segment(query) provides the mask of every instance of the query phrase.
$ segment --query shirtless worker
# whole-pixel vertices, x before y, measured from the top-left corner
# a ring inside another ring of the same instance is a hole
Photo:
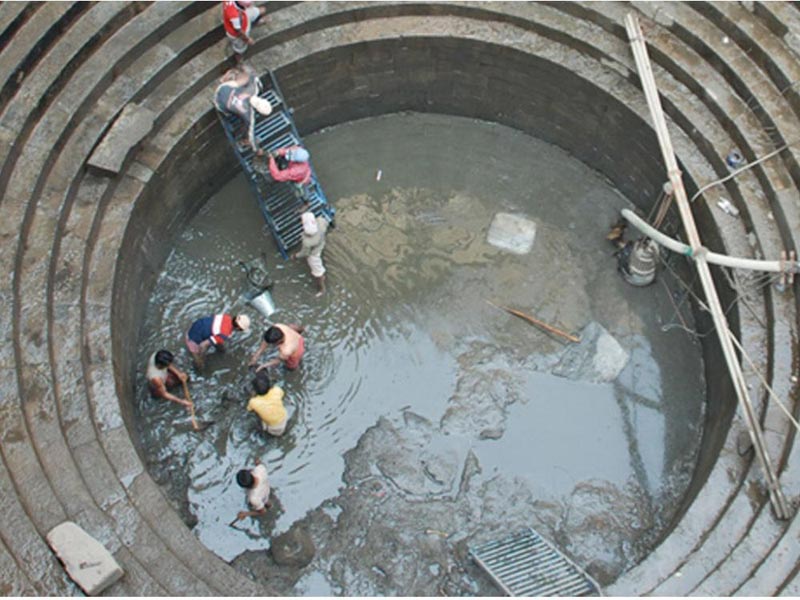
[[[151,397],[162,398],[180,404],[186,407],[191,407],[191,402],[187,399],[182,399],[169,392],[168,388],[176,386],[188,380],[188,375],[178,369],[173,365],[174,357],[173,353],[167,350],[163,349],[152,354],[148,360],[146,372],[146,376]]]
[[[304,339],[301,334],[305,331],[305,326],[294,324],[285,325],[276,323],[265,331],[261,344],[250,360],[250,366],[256,365],[259,357],[271,344],[278,347],[278,356],[259,366],[257,371],[275,366],[283,362],[287,369],[292,370],[297,369],[304,353]]]

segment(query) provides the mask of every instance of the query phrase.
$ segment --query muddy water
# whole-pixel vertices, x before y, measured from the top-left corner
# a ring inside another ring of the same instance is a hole
[[[182,334],[195,318],[220,311],[240,311],[247,284],[236,262],[267,253],[279,321],[307,324],[307,356],[298,372],[274,371],[289,400],[290,426],[283,438],[264,437],[256,418],[243,409],[248,398],[246,360],[257,345],[264,320],[245,307],[258,326],[247,336],[238,336],[225,354],[211,354],[203,371],[192,373],[191,390],[201,418],[216,422],[201,434],[190,432],[185,414],[177,405],[149,399],[143,386],[136,392],[139,433],[150,471],[200,539],[219,556],[284,594],[491,594],[497,591],[468,561],[466,547],[531,524],[607,583],[640,559],[662,535],[691,478],[702,432],[704,386],[700,348],[680,330],[661,331],[674,312],[662,284],[634,290],[619,279],[605,233],[627,202],[597,174],[558,149],[507,128],[453,117],[406,114],[366,120],[323,131],[307,139],[319,177],[339,213],[325,253],[330,290],[318,300],[303,262],[283,262],[275,250],[244,180],[239,177],[210,199],[178,239],[154,290],[139,346],[139,364],[158,346],[179,350],[181,367],[189,369]],[[233,475],[259,456],[269,467],[274,506],[266,518],[227,526],[245,503]],[[536,222],[536,239],[529,255],[512,255],[485,242],[489,226],[496,212],[511,212]],[[584,338],[580,345],[566,344],[486,303],[486,299],[519,309]],[[315,545],[300,567],[267,551],[275,538],[286,533]],[[609,345],[627,357],[617,377],[605,377],[594,356]]]

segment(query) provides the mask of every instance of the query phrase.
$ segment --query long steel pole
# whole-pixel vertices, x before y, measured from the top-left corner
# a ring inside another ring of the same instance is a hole
[[[636,15],[628,12],[625,22],[627,32],[652,118],[669,179],[673,187],[675,198],[710,311],[741,410],[745,419],[757,458],[765,475],[770,498],[776,517],[787,520],[790,516],[786,500],[780,487],[779,479],[772,466],[760,426],[748,394],[747,386],[730,337],[728,325],[705,257],[707,249],[703,247],[692,214],[666,124],[642,31]]]

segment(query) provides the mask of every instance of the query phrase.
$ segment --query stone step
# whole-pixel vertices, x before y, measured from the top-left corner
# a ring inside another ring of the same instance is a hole
[[[28,480],[17,480],[16,485],[12,484],[11,473],[6,467],[7,463],[5,459],[7,442],[9,435],[14,436],[13,432],[6,429],[3,433],[1,447],[5,461],[0,462],[0,509],[4,517],[0,520],[0,539],[7,545],[9,552],[17,566],[21,575],[32,585],[38,595],[74,595],[71,584],[64,574],[60,565],[50,551],[31,516],[33,507],[22,505],[25,501],[20,489]],[[52,519],[50,523],[56,523],[59,519]],[[5,412],[2,420],[5,422]]]
[[[25,146],[37,118],[44,113],[74,72],[101,46],[104,40],[127,22],[131,13],[130,6],[123,3],[95,3],[58,41],[35,71],[28,76],[0,116],[0,126],[9,134],[9,139],[0,138],[3,142],[0,151],[3,163],[0,173],[0,187],[4,188],[7,184],[10,173]]]
[[[738,595],[778,595],[788,580],[797,575],[800,558],[800,513],[796,513],[790,523],[781,533],[775,544],[765,556],[761,539],[753,542],[760,545],[761,555],[761,561],[757,563],[757,567],[750,576],[734,593]],[[780,478],[789,498],[800,498],[800,447],[796,439],[785,461],[787,467]]]
[[[61,2],[45,4],[14,34],[14,43],[7,46],[0,54],[0,110],[13,95],[27,75],[38,66],[41,59],[58,40],[63,33],[90,6],[84,3]]]
[[[798,126],[798,117],[787,99],[749,55],[732,42],[716,41],[714,32],[718,31],[714,24],[704,19],[696,19],[696,13],[687,6],[677,7],[676,12],[686,16],[680,23],[686,28],[675,30],[703,53],[713,52],[718,69],[747,105],[749,109],[759,120],[764,131],[773,140],[772,147],[748,147],[743,144],[741,150],[747,161],[755,160],[780,144],[794,141],[794,132]],[[774,190],[770,199],[774,206],[776,219],[788,244],[800,224],[800,216],[795,195],[797,186],[800,182],[800,170],[798,163],[799,150],[790,149],[780,155],[786,166],[787,175],[778,175],[768,189]],[[754,172],[763,178],[779,164],[779,158],[754,168]],[[781,202],[785,190],[790,191],[793,197]],[[741,113],[737,111],[731,115],[737,121]],[[712,50],[707,44],[712,41],[716,42]]]
[[[40,595],[34,586],[24,573],[24,571],[15,560],[10,550],[0,536],[0,592],[4,597],[17,596],[33,596]]]
[[[769,77],[775,86],[784,96],[794,108],[796,114],[800,114],[800,95],[794,86],[800,77],[800,66],[795,55],[782,38],[775,35],[763,21],[739,3],[730,3],[730,7],[724,3],[702,2],[693,8],[714,22],[717,27],[727,33],[731,40],[741,47],[743,51],[757,63],[763,73]],[[794,25],[798,20],[794,19]]]
[[[775,519],[770,512],[769,508],[765,508],[761,513],[747,535],[703,581],[692,591],[692,595],[706,596],[711,595],[728,596],[734,593],[751,575],[766,555],[770,553],[776,540],[779,539],[786,527],[784,523]]]
[[[22,2],[6,2],[0,3],[0,51],[4,50],[10,42],[18,29],[40,8],[42,4],[38,2]]]

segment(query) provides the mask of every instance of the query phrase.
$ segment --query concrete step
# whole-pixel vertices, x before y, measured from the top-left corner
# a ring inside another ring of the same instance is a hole
[[[27,75],[36,68],[41,59],[58,40],[65,30],[89,8],[89,4],[83,3],[62,2],[46,4],[36,11],[32,16],[14,35],[14,43],[6,46],[0,54],[0,110],[13,95]]]
[[[15,561],[9,549],[4,542],[0,538],[0,592],[4,597],[17,596],[34,596],[39,594],[31,582],[20,567]]]
[[[130,6],[122,3],[96,3],[54,45],[43,62],[24,81],[0,116],[0,125],[8,134],[8,139],[4,139],[0,151],[3,163],[0,173],[0,187],[5,187],[15,163],[24,148],[36,119],[43,114],[72,75],[103,42],[129,19],[131,13]]]
[[[10,42],[18,29],[40,8],[42,4],[38,2],[5,2],[0,5],[0,51],[4,50]]]
[[[800,513],[797,513],[784,530],[775,544],[767,554],[762,551],[761,561],[742,586],[735,590],[735,594],[740,596],[765,595],[774,595],[781,594],[783,588],[792,578],[796,577],[800,563]],[[795,441],[788,456],[785,461],[788,466],[782,475],[781,480],[791,498],[797,499],[800,495],[800,449],[795,436]]]
[[[0,520],[0,538],[8,549],[20,573],[33,587],[38,595],[74,595],[73,588],[59,564],[44,541],[42,535],[33,520],[30,506],[23,506],[25,496],[22,487],[29,487],[27,480],[17,480],[12,483],[12,472],[7,469],[6,455],[10,449],[7,441],[10,435],[14,436],[13,432],[6,428],[0,445],[4,460],[0,464],[0,509],[4,517]]]

